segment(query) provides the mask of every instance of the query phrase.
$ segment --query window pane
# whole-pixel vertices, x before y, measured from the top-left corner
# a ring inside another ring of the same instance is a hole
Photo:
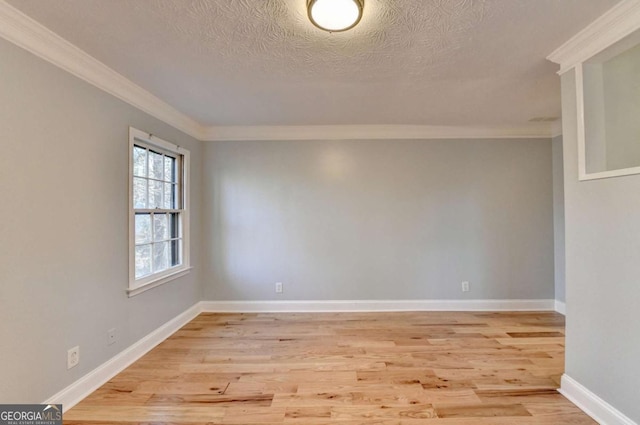
[[[163,183],[156,181],[149,181],[149,209],[162,208],[163,206],[162,200],[163,194]]]
[[[167,214],[154,214],[154,241],[161,241],[169,239],[168,219]]]
[[[176,209],[175,198],[175,194],[174,196],[175,191],[174,189],[175,187],[176,186],[170,183],[164,183],[164,208],[169,209]]]
[[[175,159],[171,157],[165,156],[164,159],[164,180],[167,181],[172,182],[176,182],[175,163]]]
[[[152,178],[162,180],[163,178],[163,158],[162,154],[159,154],[149,150],[149,177]]]
[[[134,168],[133,172],[135,176],[146,177],[147,163],[147,150],[138,146],[134,146],[133,157],[133,168]]]
[[[181,240],[174,240],[170,242],[171,249],[170,256],[170,264],[172,267],[181,264],[180,256],[180,252]]]
[[[151,243],[151,218],[150,214],[135,214],[135,244],[146,243]]]
[[[153,243],[153,258],[154,272],[159,272],[165,270],[169,267],[169,242],[162,242],[158,243]]]
[[[147,208],[147,180],[142,178],[134,177],[133,189],[134,195],[133,193],[134,201],[134,208]]]
[[[180,236],[179,219],[179,214],[177,213],[173,213],[169,215],[169,223],[170,235],[169,235],[171,239],[179,238]]]
[[[141,246],[136,246],[135,251],[135,277],[138,278],[145,276],[151,273],[151,258],[152,250],[151,245],[145,245]]]

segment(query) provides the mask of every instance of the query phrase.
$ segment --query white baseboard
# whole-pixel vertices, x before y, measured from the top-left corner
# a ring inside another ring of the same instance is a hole
[[[196,317],[201,311],[200,302],[158,328],[95,369],[43,402],[43,404],[62,404],[64,412],[68,410],[119,373],[166,339],[187,323]]]
[[[561,388],[559,392],[601,425],[639,425],[586,388],[568,375],[564,374],[561,379]]]
[[[556,300],[555,301],[555,311],[563,315],[566,315],[566,304],[563,302]]]
[[[420,311],[555,311],[555,300],[344,300],[322,301],[278,301],[201,301],[202,312],[367,312]]]

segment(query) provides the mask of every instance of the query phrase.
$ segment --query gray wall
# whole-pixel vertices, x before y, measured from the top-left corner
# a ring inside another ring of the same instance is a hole
[[[566,232],[566,288],[567,308],[566,373],[636,422],[640,422],[640,405],[638,401],[638,384],[640,380],[640,285],[637,280],[640,275],[640,196],[640,175],[579,182],[577,164],[575,73],[571,71],[564,74],[562,80]]]
[[[554,251],[551,140],[338,141],[211,142],[204,149],[205,297],[212,300],[441,299],[554,299],[553,255]],[[276,296],[273,283],[283,281],[285,293]],[[460,291],[463,279],[471,282],[471,292],[464,294]]]
[[[0,140],[2,144],[0,159],[0,239],[0,377],[0,402],[41,402],[200,300],[202,295],[200,264],[201,205],[198,196],[193,196],[191,217],[194,271],[187,276],[129,299],[126,293],[128,282],[128,129],[131,125],[187,147],[192,153],[192,192],[199,195],[202,181],[200,155],[201,143],[5,41],[0,39],[1,76],[0,81]],[[80,365],[70,370],[66,369],[67,348],[80,345]],[[107,347],[106,330],[116,327],[118,343]]]
[[[564,182],[563,159],[563,140],[562,136],[558,136],[552,139],[553,196],[553,207],[554,247],[555,300],[565,302],[565,246],[564,201]]]

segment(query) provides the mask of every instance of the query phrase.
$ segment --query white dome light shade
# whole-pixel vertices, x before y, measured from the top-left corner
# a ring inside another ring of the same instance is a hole
[[[362,16],[363,6],[364,0],[308,0],[308,14],[311,22],[319,28],[331,32],[338,32],[347,30],[354,27],[360,20]]]

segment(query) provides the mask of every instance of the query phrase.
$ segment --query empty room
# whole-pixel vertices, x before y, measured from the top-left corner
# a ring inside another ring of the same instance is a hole
[[[0,0],[0,327],[0,425],[269,424],[329,425],[640,424],[640,0]]]

